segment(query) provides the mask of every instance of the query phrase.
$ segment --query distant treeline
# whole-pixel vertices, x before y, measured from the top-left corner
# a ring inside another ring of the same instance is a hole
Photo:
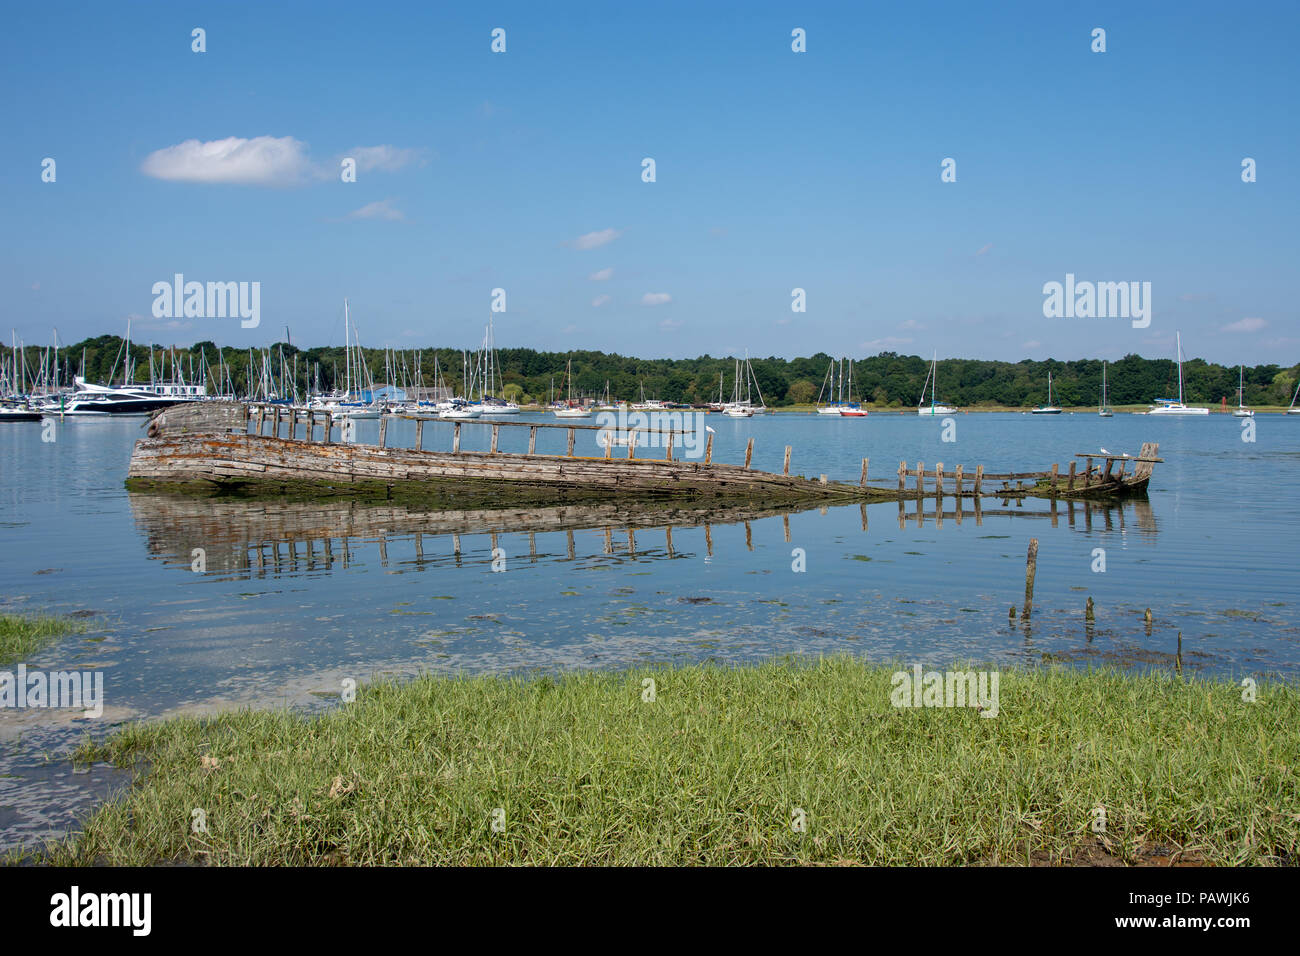
[[[572,360],[574,394],[603,398],[607,386],[612,399],[638,400],[643,396],[667,401],[697,403],[718,399],[721,375],[723,398],[732,397],[735,358],[643,359],[592,351],[542,352],[529,349],[502,349],[497,352],[502,395],[518,402],[547,401],[552,384],[560,391],[567,363]],[[1053,375],[1053,401],[1062,405],[1095,405],[1100,397],[1102,360],[1004,362],[945,358],[937,363],[938,401],[965,407],[985,405],[1028,406],[1046,402],[1048,371]],[[922,357],[885,352],[853,362],[853,398],[883,407],[916,406],[931,363]],[[767,404],[777,406],[817,402],[832,359],[820,352],[810,357],[750,359],[755,377]],[[238,394],[246,394],[262,376],[264,350],[253,350],[251,375],[249,350],[201,342],[187,348],[152,346],[155,370],[166,352],[169,377],[173,353],[187,380],[206,363],[213,392],[219,366],[226,366]],[[1111,405],[1149,404],[1154,398],[1176,398],[1179,391],[1175,361],[1130,355],[1109,365],[1107,376]],[[343,347],[300,348],[283,343],[270,346],[271,369],[278,385],[283,364],[301,395],[319,385],[326,391],[342,387],[346,378]],[[462,352],[451,348],[396,351],[396,373],[386,375],[383,349],[364,349],[365,362],[375,384],[414,385],[417,350],[424,386],[433,386],[435,355],[445,383],[463,394]],[[67,382],[82,371],[91,382],[121,382],[124,366],[121,337],[105,335],[59,349],[60,378]],[[1184,361],[1184,395],[1188,403],[1235,403],[1238,368],[1192,359]],[[1245,368],[1245,401],[1251,405],[1289,405],[1300,367],[1268,364]],[[150,346],[132,343],[131,350],[136,382],[150,381]],[[29,377],[39,373],[43,347],[29,346],[24,351]],[[11,350],[0,346],[6,368]]]

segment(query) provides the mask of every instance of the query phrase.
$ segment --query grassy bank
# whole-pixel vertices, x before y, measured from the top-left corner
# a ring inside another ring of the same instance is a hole
[[[0,614],[0,666],[7,666],[18,662],[49,645],[58,637],[83,630],[84,626],[81,622],[61,617],[39,615],[33,616]]]
[[[1218,863],[1295,862],[1300,831],[1300,692],[1287,685],[1261,686],[1257,703],[1246,703],[1235,684],[1057,669],[1001,674],[999,716],[984,719],[972,708],[895,709],[890,703],[892,668],[838,658],[728,669],[700,666],[531,679],[433,678],[365,688],[355,702],[320,717],[256,711],[132,726],[101,744],[85,744],[78,758],[147,768],[125,798],[98,809],[79,836],[48,851],[51,862],[136,864],[195,859],[220,864],[679,864],[806,863],[934,864],[1047,862],[1096,854],[1131,861],[1176,849],[1187,859]],[[1092,831],[1097,806],[1105,807],[1105,834]],[[204,812],[207,832],[193,833],[194,810]],[[655,680],[656,700],[643,701],[645,679]],[[791,827],[798,809],[806,813],[806,833]],[[503,810],[503,832],[492,829],[496,808]]]

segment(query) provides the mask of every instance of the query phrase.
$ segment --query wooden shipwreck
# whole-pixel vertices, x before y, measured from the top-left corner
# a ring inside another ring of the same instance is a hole
[[[638,428],[605,445],[603,457],[574,455],[577,433],[605,431],[596,426],[540,422],[446,421],[415,415],[414,447],[390,447],[386,438],[390,416],[380,418],[376,445],[341,440],[343,425],[333,413],[245,403],[207,402],[176,406],[156,414],[148,424],[147,437],[135,443],[126,484],[133,490],[193,491],[304,498],[337,495],[368,498],[418,498],[435,507],[454,508],[627,499],[748,502],[766,505],[892,500],[914,497],[1113,497],[1146,492],[1158,446],[1146,443],[1138,457],[1090,455],[1081,474],[1073,461],[1065,474],[1054,464],[1050,471],[997,474],[974,469],[898,465],[897,484],[869,484],[866,457],[857,484],[790,475],[791,447],[786,447],[782,474],[751,469],[753,439],[749,439],[743,466],[713,462],[713,434],[709,434],[701,461],[674,458],[674,445],[682,436],[670,430]],[[567,454],[536,453],[538,432],[545,429],[567,430]],[[424,449],[424,428],[429,421],[453,430],[450,452]],[[530,429],[527,453],[498,451],[502,428]],[[461,427],[492,429],[488,451],[469,451],[461,448]],[[663,457],[637,457],[639,440],[650,436],[663,447]]]

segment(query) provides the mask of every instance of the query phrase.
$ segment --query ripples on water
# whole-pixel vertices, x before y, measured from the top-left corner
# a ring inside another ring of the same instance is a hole
[[[756,439],[754,467],[779,471],[786,443],[794,447],[793,471],[855,481],[865,455],[874,477],[892,475],[901,459],[990,470],[1039,469],[1101,447],[1134,455],[1143,440],[1159,441],[1164,464],[1157,466],[1148,500],[1115,505],[985,501],[980,515],[948,498],[940,515],[933,498],[905,503],[761,513],[573,507],[484,514],[432,513],[393,504],[260,502],[129,494],[121,486],[140,420],[66,423],[52,445],[40,442],[40,427],[9,424],[0,433],[0,611],[96,611],[88,633],[68,637],[27,662],[32,668],[105,670],[107,707],[96,733],[122,720],[246,704],[328,706],[346,677],[589,667],[710,660],[737,662],[790,653],[849,652],[880,661],[1035,663],[1044,658],[1168,668],[1181,630],[1185,668],[1226,675],[1297,674],[1300,650],[1291,543],[1298,511],[1288,480],[1300,453],[1300,419],[1259,415],[1254,444],[1242,443],[1240,423],[1224,415],[1200,421],[1097,416],[957,415],[955,443],[942,442],[942,420],[875,414],[862,421],[791,415],[737,421],[712,415],[716,460],[739,462],[748,437]],[[118,779],[104,768],[79,777],[41,762],[42,750],[64,746],[86,726],[54,713],[2,711],[0,715],[0,847],[56,832]],[[1040,540],[1033,626],[1008,624],[1007,607],[1022,603],[1028,538]],[[426,447],[450,443],[447,426],[426,426]],[[411,424],[390,424],[390,442],[410,444]],[[541,438],[538,451],[562,451],[563,432]],[[466,428],[466,449],[486,442],[486,429]],[[1096,624],[1086,628],[1082,608],[1090,595],[1096,603]],[[195,548],[205,551],[206,571],[191,570]],[[806,572],[792,571],[795,548],[804,549]],[[1093,572],[1096,548],[1105,549],[1107,571]],[[505,572],[492,571],[494,548],[504,552]],[[359,440],[373,440],[371,422],[359,424]],[[1142,621],[1147,606],[1156,620],[1149,634]]]

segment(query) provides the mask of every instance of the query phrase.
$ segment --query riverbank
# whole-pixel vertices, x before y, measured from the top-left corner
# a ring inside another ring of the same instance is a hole
[[[406,684],[378,683],[325,715],[250,711],[127,726],[104,742],[83,744],[77,760],[142,768],[129,793],[94,812],[79,835],[49,849],[42,859],[58,864],[196,862],[227,865],[400,864],[828,864],[925,865],[1124,862],[1295,863],[1299,847],[1300,692],[1286,684],[1261,685],[1252,704],[1235,683],[1055,668],[1000,672],[993,718],[968,707],[892,707],[895,668],[839,657],[725,669],[706,665],[517,679],[424,677]]]

